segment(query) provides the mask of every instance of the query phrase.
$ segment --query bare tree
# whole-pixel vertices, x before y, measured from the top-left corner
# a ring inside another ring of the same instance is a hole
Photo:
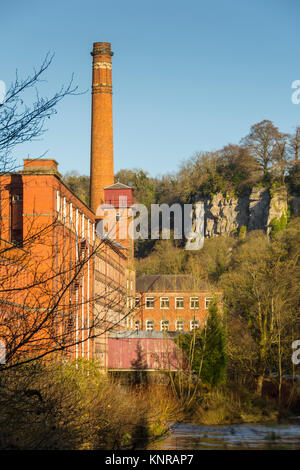
[[[290,163],[290,155],[287,149],[289,134],[285,133],[278,132],[274,149],[273,162],[272,168],[279,174],[280,180],[283,185],[285,182],[285,178],[286,170]]]
[[[50,97],[42,97],[40,96],[38,87],[44,79],[45,74],[53,60],[53,56],[48,53],[38,69],[34,69],[32,74],[24,78],[20,78],[17,71],[14,81],[11,84],[8,89],[3,103],[0,102],[0,173],[16,170],[16,161],[14,155],[15,146],[27,142],[31,142],[41,137],[45,132],[45,121],[56,113],[56,107],[61,100],[67,96],[78,94],[78,87],[73,85],[73,76],[67,85],[62,87]],[[27,93],[32,90],[36,96],[29,105],[27,102],[28,98]]]
[[[274,150],[276,146],[276,140],[278,136],[278,128],[274,126],[272,122],[268,120],[264,120],[260,122],[251,126],[250,132],[246,137],[241,140],[242,144],[248,148],[250,152],[256,159],[262,171],[264,176],[266,176],[270,168],[273,158],[274,154]]]

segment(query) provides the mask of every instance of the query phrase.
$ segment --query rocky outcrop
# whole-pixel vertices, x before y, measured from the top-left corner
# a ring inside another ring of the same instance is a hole
[[[245,227],[247,231],[254,230],[263,230],[267,233],[270,233],[271,227],[271,222],[275,219],[280,219],[281,215],[287,215],[288,203],[287,191],[283,188],[275,190],[271,190],[261,187],[254,187],[250,193],[239,197],[233,197],[219,193],[210,198],[199,198],[197,202],[204,202],[204,225],[205,237],[211,237],[219,235],[229,235],[240,232],[241,227]]]

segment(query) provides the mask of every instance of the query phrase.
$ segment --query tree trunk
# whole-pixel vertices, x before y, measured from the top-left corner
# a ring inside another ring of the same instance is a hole
[[[257,386],[256,391],[257,395],[261,397],[262,396],[262,392],[264,379],[264,375],[260,375],[257,380]]]

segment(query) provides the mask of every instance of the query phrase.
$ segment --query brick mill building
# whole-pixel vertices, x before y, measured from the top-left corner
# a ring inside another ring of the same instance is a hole
[[[188,332],[203,327],[207,316],[209,304],[212,300],[214,295],[220,298],[221,292],[212,292],[211,288],[203,282],[199,282],[190,275],[160,275],[143,275],[137,278],[136,283],[136,296],[135,301],[136,311],[133,323],[133,328],[150,332],[153,331],[167,331]]]
[[[69,360],[82,358],[96,360],[103,370],[128,368],[135,363],[136,346],[148,351],[146,368],[162,368],[164,354],[165,332],[170,331],[178,332],[190,331],[203,326],[212,294],[207,285],[195,286],[190,276],[143,276],[135,280],[133,239],[128,234],[128,226],[134,217],[131,208],[133,200],[132,188],[114,180],[111,58],[113,54],[109,43],[94,43],[92,54],[93,59],[90,181],[90,208],[67,187],[60,175],[57,162],[53,159],[25,159],[22,171],[0,175],[0,221],[0,339],[4,339],[7,349],[7,360],[16,360],[24,354],[42,357],[49,351],[58,358]],[[167,347],[175,357],[178,352],[170,336]],[[107,224],[107,213],[112,223]]]
[[[87,207],[64,183],[58,170],[58,163],[52,159],[25,159],[23,171],[0,175],[1,201],[1,237],[0,303],[1,317],[7,320],[0,325],[0,333],[7,346],[7,358],[16,357],[16,350],[19,354],[33,354],[36,358],[51,350],[55,354],[66,359],[91,358],[96,359],[101,367],[107,369],[107,350],[108,332],[113,328],[119,328],[126,309],[126,299],[134,290],[133,255],[133,242],[125,239],[123,244],[108,234],[103,235],[96,229],[103,215],[96,212],[106,200],[118,211],[117,232],[120,221],[129,214],[124,197],[128,198],[128,204],[132,203],[132,190],[128,187],[114,187],[112,109],[111,51],[109,43],[94,43],[93,53],[91,160],[91,182],[90,191],[91,207]]]

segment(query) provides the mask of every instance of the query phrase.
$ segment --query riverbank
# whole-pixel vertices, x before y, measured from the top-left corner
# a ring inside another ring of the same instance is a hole
[[[100,373],[97,365],[92,362],[82,361],[76,364],[54,363],[37,363],[3,372],[0,378],[0,417],[0,449],[43,449],[47,450],[64,449],[127,449],[146,448],[151,443],[166,436],[172,428],[171,423],[191,424],[197,426],[227,425],[231,426],[237,423],[281,423],[290,419],[294,409],[283,402],[280,406],[276,397],[263,396],[259,398],[245,387],[230,385],[210,389],[205,386],[195,388],[181,387],[176,390],[169,385],[155,384],[135,384],[125,385]]]
[[[199,398],[192,407],[186,414],[186,419],[194,423],[211,425],[253,423],[282,423],[289,422],[292,417],[299,414],[299,400],[296,392],[292,401],[290,395],[279,401],[277,396],[271,396],[266,392],[260,397],[255,392],[244,387],[238,387],[227,386],[205,393],[199,394]]]

